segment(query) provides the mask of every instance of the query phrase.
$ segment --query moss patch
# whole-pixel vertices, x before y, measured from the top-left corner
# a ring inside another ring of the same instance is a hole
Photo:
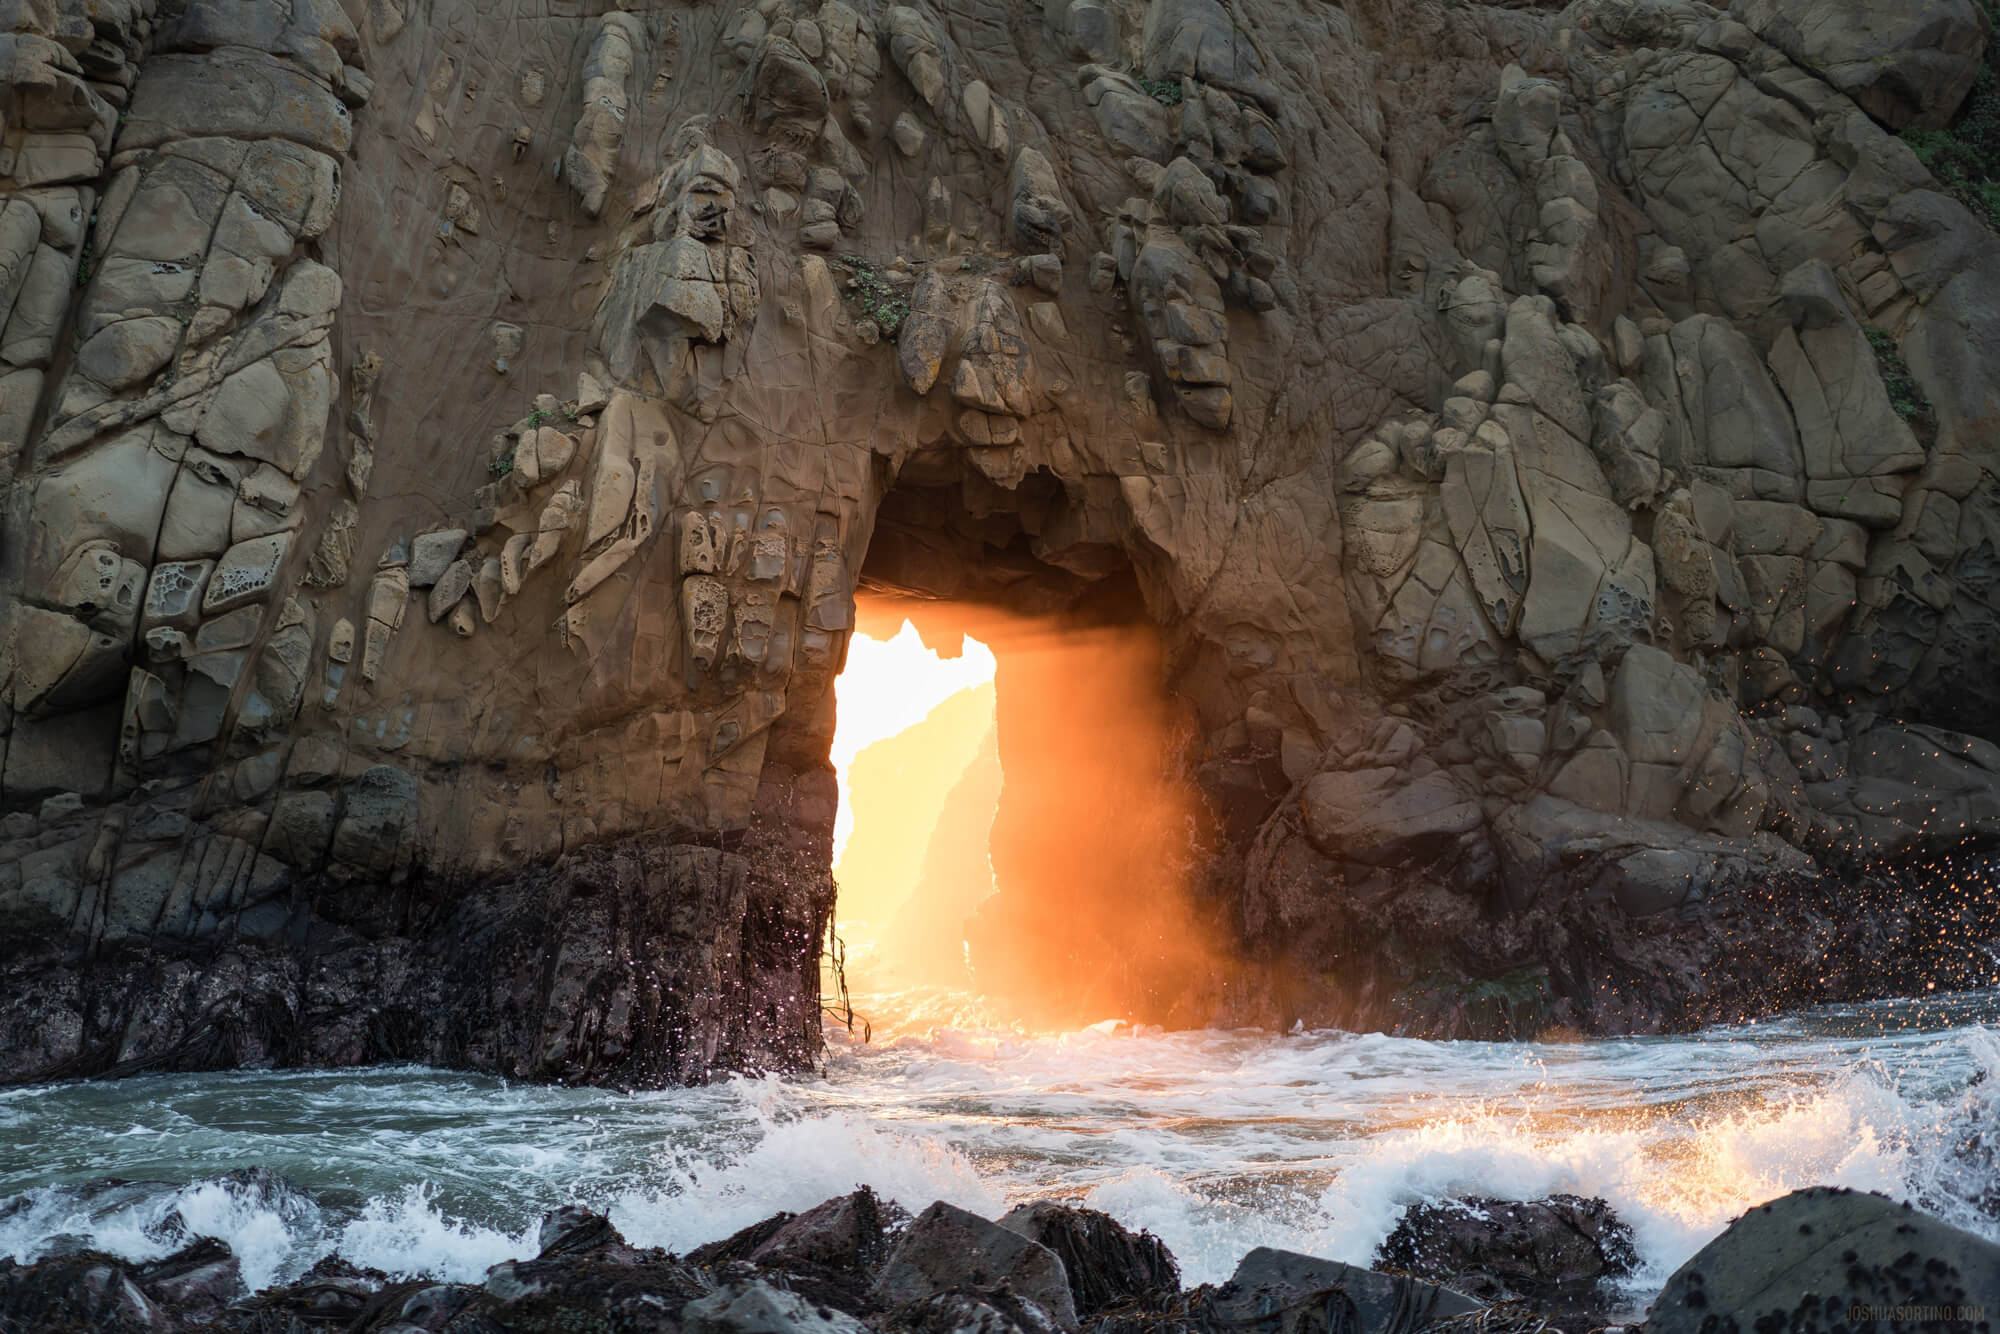
[[[834,261],[848,274],[846,286],[848,294],[863,315],[874,322],[884,338],[894,338],[909,313],[909,302],[904,292],[893,284],[868,261],[856,255],[843,255]]]
[[[2000,230],[2000,37],[1989,43],[1984,69],[1949,129],[1905,131],[1902,138],[1942,185],[1993,229]],[[1985,7],[2000,28],[2000,0],[1986,0]]]
[[[1935,439],[1936,423],[1932,406],[1901,356],[1897,341],[1885,331],[1870,329],[1865,332],[1876,358],[1881,377],[1895,411],[1912,429],[1921,443],[1927,447]]]

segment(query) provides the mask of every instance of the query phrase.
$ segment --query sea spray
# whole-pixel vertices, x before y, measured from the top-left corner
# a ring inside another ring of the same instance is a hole
[[[346,1260],[398,1276],[422,1276],[457,1282],[477,1282],[490,1267],[504,1260],[535,1255],[538,1226],[532,1222],[512,1232],[452,1217],[437,1206],[435,1190],[424,1184],[406,1186],[398,1194],[370,1199],[357,1217],[340,1228],[335,1249]]]
[[[757,1133],[736,1152],[673,1151],[664,1155],[649,1186],[618,1195],[609,1202],[609,1217],[632,1242],[682,1251],[722,1237],[780,1211],[802,1211],[863,1184],[914,1213],[939,1198],[976,1212],[995,1213],[1004,1207],[1005,1192],[942,1136],[913,1127],[891,1129],[858,1114],[835,1109],[802,1115],[792,1108],[785,1086],[774,1078],[736,1081],[735,1090],[756,1116]]]
[[[632,1241],[684,1251],[781,1210],[800,1210],[865,1183],[912,1210],[940,1197],[990,1215],[1029,1197],[1088,1203],[1167,1242],[1191,1284],[1225,1278],[1248,1248],[1267,1244],[1366,1263],[1410,1203],[1469,1195],[1524,1199],[1561,1191],[1604,1196],[1635,1231],[1643,1265],[1631,1292],[1641,1305],[1670,1271],[1747,1207],[1807,1183],[1882,1190],[1991,1237],[1999,1234],[2000,995],[1847,1008],[1692,1036],[1544,1044],[1441,1043],[1342,1033],[1162,1032],[1112,1024],[1047,1035],[991,1024],[976,1006],[937,996],[878,1026],[880,1042],[836,1046],[822,1079],[734,1079],[703,1088],[636,1093],[533,1086],[416,1068],[159,1076],[0,1093],[0,1254],[23,1260],[83,1245],[153,1259],[200,1235],[228,1241],[255,1282],[285,1281],[330,1252],[401,1275],[472,1279],[497,1260],[531,1253],[541,1214],[570,1201],[607,1212]]]

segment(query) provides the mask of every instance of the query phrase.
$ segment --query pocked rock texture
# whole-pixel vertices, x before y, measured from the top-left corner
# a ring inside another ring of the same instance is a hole
[[[1959,980],[1996,912],[1959,844],[1999,835],[2000,241],[1932,179],[1894,130],[1947,124],[1980,70],[1990,26],[1973,0],[1868,4],[1211,0],[731,0],[622,9],[503,0],[23,0],[0,9],[0,475],[5,475],[0,890],[0,1072],[11,1079],[144,1068],[417,1058],[533,1076],[639,1083],[809,1062],[818,1050],[818,949],[830,912],[832,685],[867,584],[1058,616],[1112,588],[1164,639],[1165,689],[1193,710],[1188,766],[1209,817],[1187,859],[1206,909],[1261,978],[1229,991],[1238,1015],[1468,1032],[1659,1028],[1812,997]]]

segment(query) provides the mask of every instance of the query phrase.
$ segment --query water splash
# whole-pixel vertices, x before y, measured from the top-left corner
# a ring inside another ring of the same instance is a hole
[[[267,1173],[252,1170],[183,1184],[119,1181],[34,1188],[0,1205],[0,1255],[24,1262],[88,1247],[139,1261],[158,1259],[204,1237],[224,1241],[236,1257],[246,1286],[253,1290],[296,1275],[326,1251],[324,1214],[317,1203],[301,1190]]]
[[[716,1152],[706,1145],[670,1152],[655,1166],[653,1184],[620,1194],[609,1202],[609,1217],[631,1241],[683,1251],[727,1235],[782,1210],[799,1212],[864,1184],[913,1212],[941,1199],[989,1215],[1004,1209],[1005,1193],[981,1174],[970,1158],[939,1135],[916,1129],[891,1129],[857,1113],[839,1110],[800,1115],[790,1089],[774,1078],[735,1081],[733,1089],[754,1117],[755,1128],[738,1149]]]
[[[512,1233],[450,1216],[437,1206],[435,1189],[426,1184],[412,1184],[394,1196],[370,1198],[357,1217],[340,1229],[333,1251],[356,1264],[378,1269],[399,1277],[428,1277],[457,1282],[478,1282],[495,1263],[536,1254],[537,1223],[531,1223]]]
[[[1467,1195],[1530,1199],[1558,1191],[1604,1196],[1634,1228],[1644,1267],[1631,1289],[1635,1310],[1670,1272],[1743,1210],[1804,1184],[1881,1190],[2000,1240],[2000,996],[1960,998],[1926,1007],[1855,1007],[1689,1037],[1560,1044],[1441,1043],[1335,1033],[1158,1032],[1114,1023],[1044,1035],[1004,1026],[962,997],[918,996],[880,1027],[884,1041],[835,1047],[823,1080],[739,1079],[701,1089],[642,1094],[532,1087],[420,1069],[161,1077],[0,1093],[0,1254],[23,1260],[82,1245],[153,1259],[198,1236],[217,1236],[236,1249],[253,1284],[287,1280],[330,1251],[397,1274],[473,1280],[496,1260],[531,1253],[540,1214],[566,1201],[606,1210],[633,1241],[683,1251],[781,1210],[801,1210],[864,1183],[913,1210],[941,1197],[991,1216],[1024,1199],[1052,1196],[1087,1203],[1164,1239],[1191,1283],[1223,1279],[1250,1246],[1274,1245],[1366,1263],[1410,1203]],[[268,1174],[230,1173],[244,1161],[267,1165]]]

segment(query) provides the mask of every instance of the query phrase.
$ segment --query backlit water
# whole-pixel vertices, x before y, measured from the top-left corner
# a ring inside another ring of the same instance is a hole
[[[1559,1190],[1606,1197],[1635,1230],[1645,1267],[1629,1295],[1640,1306],[1668,1273],[1748,1206],[1806,1184],[1838,1184],[1884,1191],[1999,1239],[2000,1184],[1989,1140],[2000,1125],[2000,992],[1827,1010],[1684,1037],[1547,1044],[1442,1043],[1341,1033],[1155,1032],[1109,1024],[1063,1035],[1029,1035],[986,1024],[945,996],[875,998],[875,1013],[901,1016],[866,1045],[837,1030],[823,1077],[738,1079],[703,1089],[642,1093],[540,1087],[426,1069],[156,1076],[0,1092],[0,1254],[25,1260],[82,1241],[138,1259],[167,1253],[194,1235],[218,1235],[238,1251],[253,1285],[287,1279],[330,1251],[394,1272],[470,1280],[501,1259],[529,1253],[540,1214],[567,1201],[605,1209],[631,1240],[680,1250],[867,1183],[914,1210],[940,1197],[988,1214],[1037,1195],[1083,1201],[1164,1238],[1193,1282],[1224,1279],[1247,1248],[1264,1243],[1365,1263],[1411,1201],[1472,1194],[1532,1199]]]

